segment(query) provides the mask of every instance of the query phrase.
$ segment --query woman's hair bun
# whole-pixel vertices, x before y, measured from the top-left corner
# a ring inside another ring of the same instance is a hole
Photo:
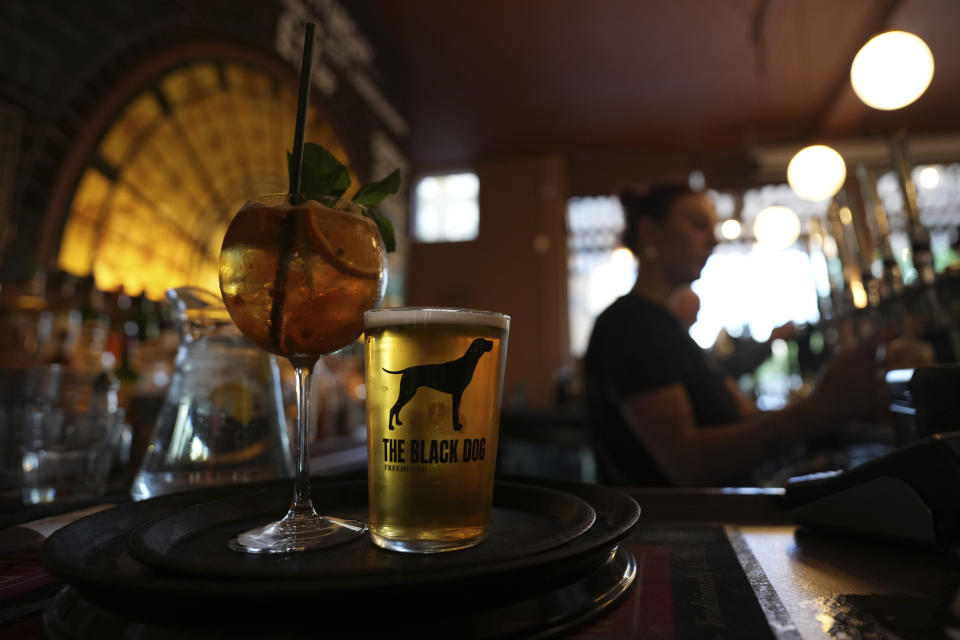
[[[623,244],[636,254],[638,250],[635,237],[636,222],[642,217],[649,217],[661,222],[675,202],[681,197],[698,193],[684,183],[662,183],[651,187],[645,191],[641,192],[631,189],[625,189],[619,194],[619,199],[624,212],[625,224],[623,235]]]

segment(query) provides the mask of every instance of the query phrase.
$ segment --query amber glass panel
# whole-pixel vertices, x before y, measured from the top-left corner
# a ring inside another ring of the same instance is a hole
[[[113,166],[117,166],[123,163],[131,153],[135,153],[135,146],[140,138],[149,134],[150,129],[157,125],[162,115],[162,110],[159,103],[151,93],[145,93],[140,95],[128,105],[104,138],[100,146],[99,152],[103,159]]]
[[[190,284],[218,290],[216,263],[225,227],[236,210],[252,195],[287,191],[286,153],[292,144],[296,107],[296,91],[258,68],[237,64],[203,61],[172,69],[144,90],[125,107],[103,136],[94,159],[80,181],[71,203],[59,254],[60,267],[78,275],[93,273],[100,288],[111,290],[121,286],[132,295],[144,290],[150,298],[160,299],[167,288]],[[331,127],[313,107],[308,112],[307,140],[322,144],[348,165],[348,155]],[[111,167],[109,178],[95,167]]]
[[[100,211],[111,188],[111,184],[98,170],[90,168],[85,171],[75,192],[70,215],[65,226],[59,260],[62,269],[77,274],[86,274],[90,272],[96,250],[96,225],[100,215]]]

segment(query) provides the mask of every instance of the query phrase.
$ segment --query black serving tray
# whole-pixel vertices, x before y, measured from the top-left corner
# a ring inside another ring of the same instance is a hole
[[[73,587],[64,587],[43,614],[43,635],[52,640],[83,640],[94,637],[104,639],[181,640],[186,637],[196,640],[279,637],[288,639],[324,637],[335,633],[362,637],[381,632],[424,638],[546,638],[569,633],[609,613],[627,597],[637,576],[637,562],[632,554],[616,546],[606,560],[583,578],[530,599],[515,601],[496,608],[473,607],[468,593],[463,606],[455,609],[438,607],[428,599],[404,612],[390,611],[384,616],[378,601],[357,600],[352,608],[324,616],[313,611],[274,609],[271,616],[264,615],[254,620],[204,615],[185,621],[178,611],[168,611],[166,624],[145,624],[111,612],[87,600]],[[371,615],[355,615],[358,610]]]
[[[473,549],[430,556],[400,554],[379,550],[366,537],[337,547],[336,569],[320,567],[323,551],[271,556],[228,555],[244,569],[223,571],[216,561],[197,557],[199,570],[181,566],[180,560],[157,559],[158,547],[145,550],[143,543],[151,527],[203,505],[232,505],[239,494],[254,503],[253,497],[288,496],[291,483],[287,480],[187,492],[124,505],[83,518],[59,530],[46,541],[42,550],[45,567],[70,585],[82,601],[111,615],[149,625],[167,626],[183,620],[204,620],[263,629],[284,619],[300,620],[290,612],[302,610],[319,619],[344,615],[343,611],[370,606],[371,614],[357,621],[361,628],[379,627],[388,630],[428,604],[433,617],[481,616],[529,601],[544,612],[528,622],[530,628],[543,626],[546,619],[559,616],[546,603],[563,588],[592,583],[595,592],[570,610],[582,618],[615,600],[609,593],[625,594],[633,578],[628,567],[614,582],[590,578],[615,561],[618,568],[626,563],[616,545],[638,522],[639,506],[625,493],[602,486],[573,483],[497,482],[494,502],[504,512],[526,512],[550,520],[557,504],[575,509],[580,500],[592,507],[597,519],[579,535],[573,518],[563,519],[542,546],[528,542],[511,547],[509,527],[492,531],[489,538]],[[332,482],[313,479],[313,493],[319,511],[351,516],[348,507],[357,499],[365,505],[366,485],[362,482]],[[189,535],[171,546],[173,557],[190,549]],[[545,499],[555,507],[524,505],[527,499]],[[351,574],[353,563],[365,568]],[[207,528],[197,527],[202,539]]]
[[[486,539],[474,548],[427,556],[383,551],[364,536],[347,543],[313,551],[275,556],[242,553],[229,549],[226,542],[239,533],[278,519],[285,511],[290,501],[290,486],[260,487],[182,508],[135,528],[128,541],[128,552],[139,561],[159,569],[206,576],[251,579],[309,579],[311,592],[434,583],[463,578],[564,545],[588,531],[595,521],[595,512],[588,502],[570,493],[526,484],[501,483],[496,486],[490,530]],[[321,512],[358,521],[367,519],[367,484],[358,482],[323,491]]]

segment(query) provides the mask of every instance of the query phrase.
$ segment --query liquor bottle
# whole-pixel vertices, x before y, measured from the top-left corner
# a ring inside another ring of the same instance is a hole
[[[53,335],[46,362],[68,366],[72,366],[82,327],[82,316],[81,312],[82,302],[78,297],[79,290],[77,278],[72,274],[59,270],[51,280],[52,286],[48,287],[48,293],[47,297],[50,310],[53,315]]]
[[[109,317],[106,313],[104,305],[103,292],[97,287],[93,274],[80,279],[78,283],[78,297],[82,300],[80,336],[73,357],[73,367],[77,370],[78,374],[91,380],[104,369],[103,357],[109,325]]]
[[[39,274],[36,274],[27,282],[4,285],[0,299],[0,358],[0,366],[14,368],[33,366],[40,361],[44,345],[45,333],[49,333],[45,327],[44,316],[47,306]]]
[[[120,386],[120,405],[126,407],[136,388],[139,375],[140,360],[139,356],[140,338],[133,298],[126,294],[124,289],[121,285],[112,295],[112,302],[110,306],[111,326],[107,349],[115,355],[115,374]]]
[[[133,319],[137,326],[137,336],[141,346],[146,343],[152,343],[159,339],[160,331],[160,319],[156,303],[147,297],[144,291],[133,299]]]

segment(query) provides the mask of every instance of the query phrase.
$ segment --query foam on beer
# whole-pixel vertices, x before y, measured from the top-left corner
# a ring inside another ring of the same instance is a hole
[[[364,316],[365,328],[369,329],[407,325],[434,324],[486,326],[501,329],[509,329],[510,316],[494,312],[468,309],[417,307],[399,307],[367,311]]]

